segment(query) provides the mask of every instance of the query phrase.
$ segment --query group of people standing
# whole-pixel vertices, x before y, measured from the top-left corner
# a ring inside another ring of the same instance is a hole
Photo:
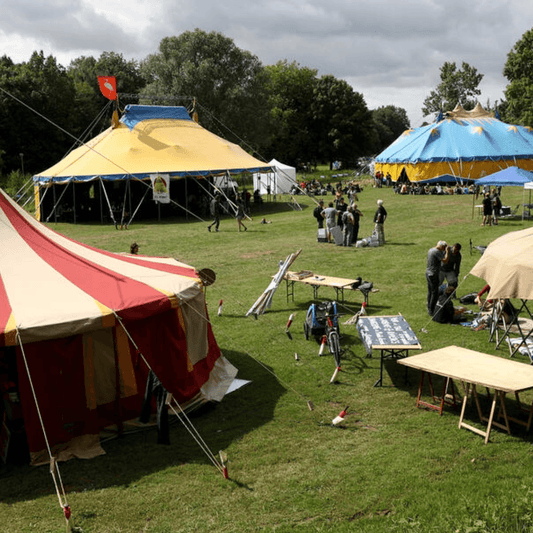
[[[333,242],[333,237],[332,232],[334,227],[338,226],[342,232],[343,238],[343,246],[351,246],[353,242],[356,242],[358,237],[360,218],[364,215],[358,208],[357,204],[353,203],[349,205],[346,204],[342,195],[335,202],[330,201],[327,208],[324,208],[324,201],[320,200],[313,213],[314,216],[317,220],[319,229],[323,229],[325,221],[326,227],[326,237],[328,242]]]
[[[209,233],[214,226],[215,231],[219,233],[220,219],[223,209],[221,202],[222,199],[220,194],[216,194],[212,199],[210,203],[210,213],[213,218],[213,222],[207,226]],[[237,222],[238,230],[240,232],[242,227],[245,232],[248,228],[244,225],[243,220],[246,216],[245,209],[245,205],[242,198],[239,194],[236,198],[234,206],[235,208],[235,218]]]
[[[313,212],[313,216],[317,219],[318,227],[320,229],[324,228],[324,221],[326,225],[326,236],[327,242],[333,242],[333,228],[337,227],[342,231],[343,239],[342,246],[350,246],[357,243],[360,225],[360,218],[365,215],[358,209],[357,203],[346,204],[342,195],[335,202],[330,201],[327,208],[324,208],[324,201],[320,200]],[[387,212],[383,205],[383,201],[378,199],[377,203],[378,207],[374,216],[375,230],[378,237],[379,245],[385,244],[384,227],[384,223],[387,216]]]
[[[484,192],[484,197],[482,201],[483,217],[482,226],[488,225],[489,226],[493,224],[496,225],[498,224],[498,217],[500,213],[502,206],[501,199],[495,188],[492,192],[488,191]]]

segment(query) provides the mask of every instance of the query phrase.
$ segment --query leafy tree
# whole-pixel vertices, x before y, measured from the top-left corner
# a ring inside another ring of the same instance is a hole
[[[478,87],[483,78],[483,74],[478,74],[477,69],[464,62],[462,64],[462,68],[458,69],[455,63],[445,62],[441,68],[441,82],[437,87],[424,101],[422,112],[426,115],[433,113],[452,111],[458,103],[467,110],[473,109],[481,92]]]
[[[266,87],[268,92],[272,129],[272,133],[267,151],[269,161],[273,156],[287,164],[298,166],[302,163],[313,162],[316,157],[316,141],[312,125],[312,106],[314,95],[314,90],[317,80],[317,70],[306,67],[302,67],[296,62],[289,63],[284,60],[265,68],[267,75]]]
[[[372,115],[378,138],[378,143],[375,148],[375,152],[378,153],[382,151],[398,138],[404,131],[410,128],[410,122],[406,110],[392,105],[387,106],[382,106],[372,111]]]
[[[331,164],[336,160],[340,160],[346,165],[350,165],[359,157],[368,154],[377,140],[371,113],[368,109],[362,95],[354,91],[352,87],[344,80],[340,80],[331,75],[321,76],[315,85],[313,107],[314,130],[318,139],[317,149],[320,159]]]
[[[507,61],[504,67],[503,74],[509,81],[508,85],[505,92],[507,102],[505,108],[505,119],[510,122],[532,127],[533,125],[533,29],[527,31],[508,54]]]
[[[200,123],[208,129],[234,142],[238,142],[242,139],[258,148],[264,145],[268,135],[267,121],[268,111],[264,69],[258,58],[249,52],[239,49],[232,40],[217,32],[207,32],[197,29],[193,31],[187,31],[176,37],[165,37],[160,43],[158,52],[147,57],[141,64],[141,70],[148,83],[145,94],[153,98],[159,98],[168,104],[168,97],[181,98],[190,103],[193,98],[200,104],[199,111]]]
[[[95,121],[104,106],[111,104],[101,93],[98,82],[98,76],[115,76],[120,100],[124,103],[137,103],[139,94],[143,89],[145,84],[138,62],[134,60],[125,60],[122,54],[111,52],[103,52],[98,59],[82,56],[72,61],[68,68],[68,73],[75,83],[76,105],[78,112],[78,130],[85,131],[85,136],[89,138],[109,126],[110,113],[105,114],[100,121]]]
[[[9,172],[21,169],[21,159],[23,159],[26,172],[34,173],[45,169],[63,156],[70,142],[68,135],[63,130],[69,131],[71,117],[75,112],[74,101],[74,86],[63,67],[58,64],[53,56],[45,57],[43,53],[34,52],[27,63],[15,64],[5,56],[0,62],[0,86],[3,90],[0,94],[0,151],[5,152],[3,172]]]

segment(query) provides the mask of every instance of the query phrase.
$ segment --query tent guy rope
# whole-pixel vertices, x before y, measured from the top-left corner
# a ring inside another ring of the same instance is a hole
[[[215,466],[224,476],[224,468],[218,461],[213,453],[203,439],[192,423],[190,419],[175,398],[171,395],[171,399],[166,403],[178,417],[186,429]],[[121,319],[115,311],[113,311],[114,316],[124,331],[137,352],[146,365],[149,370],[153,372],[153,370],[143,354],[140,350]],[[176,404],[180,412],[179,414],[173,406],[172,401]]]
[[[66,529],[67,533],[70,532],[70,523],[71,511],[70,506],[68,503],[64,487],[57,462],[53,456],[44,422],[42,416],[30,371],[24,348],[20,335],[17,328],[16,339],[20,348],[27,374],[34,401],[41,427],[50,462],[50,471],[55,487],[60,506],[63,510],[66,521]]]

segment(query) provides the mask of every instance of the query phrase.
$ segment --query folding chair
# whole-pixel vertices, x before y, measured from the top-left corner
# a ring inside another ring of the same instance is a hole
[[[513,313],[509,313],[503,312],[509,299],[500,299],[493,305],[491,331],[489,342],[495,338],[496,344],[496,350],[506,339],[510,339],[510,335],[511,329],[515,326],[521,338],[520,342],[514,342],[508,341],[510,353],[510,358],[514,356],[521,346],[527,346],[527,342],[533,332],[533,327],[526,333],[520,323],[519,318],[521,311],[526,310],[532,320],[533,317],[527,305],[527,300],[521,299],[522,305],[518,310],[512,306]],[[504,332],[500,335],[499,331],[501,322]],[[506,314],[510,315],[506,318]]]

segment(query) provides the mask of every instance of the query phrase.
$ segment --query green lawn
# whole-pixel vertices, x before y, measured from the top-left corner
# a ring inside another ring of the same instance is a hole
[[[223,478],[180,424],[171,427],[171,446],[157,446],[155,430],[104,443],[106,455],[87,461],[75,460],[59,465],[72,510],[71,523],[77,531],[100,533],[123,532],[316,532],[516,532],[533,531],[531,434],[513,424],[513,436],[495,428],[488,446],[476,434],[457,427],[459,413],[447,407],[442,415],[414,407],[419,376],[412,370],[405,384],[403,368],[393,362],[387,363],[383,387],[372,387],[379,375],[379,357],[367,358],[354,326],[340,326],[346,352],[339,384],[328,384],[335,365],[331,356],[318,357],[318,344],[303,337],[303,321],[313,295],[311,288],[297,284],[294,302],[286,300],[285,284],[278,287],[271,309],[257,319],[244,316],[269,283],[280,261],[301,248],[302,252],[291,269],[372,281],[379,291],[370,295],[369,315],[403,313],[427,351],[453,344],[507,357],[506,346],[496,352],[487,332],[431,322],[426,312],[425,264],[427,251],[440,239],[463,244],[462,278],[481,256],[475,248],[471,255],[469,244],[485,245],[502,234],[531,226],[529,221],[506,220],[494,227],[482,227],[471,196],[398,196],[390,189],[366,188],[359,196],[359,208],[364,214],[359,237],[370,236],[377,198],[382,198],[390,216],[385,224],[386,246],[378,248],[344,248],[317,242],[312,200],[298,195],[301,211],[292,210],[284,197],[254,213],[247,232],[238,233],[235,219],[223,218],[220,233],[208,233],[206,223],[178,220],[148,223],[137,221],[126,231],[116,231],[112,226],[51,224],[52,228],[79,241],[111,251],[128,251],[132,240],[140,244],[140,254],[173,256],[200,269],[209,267],[217,273],[216,283],[207,289],[206,295],[215,335],[226,357],[239,369],[239,377],[253,383],[227,396],[222,403],[192,415],[196,427],[214,453],[223,450],[228,454],[230,481]],[[0,532],[64,532],[65,524],[48,468],[10,467],[0,472]],[[362,294],[349,292],[343,311],[347,318],[361,308]],[[481,289],[484,281],[468,275],[458,288],[458,296]],[[520,188],[508,188],[502,193],[503,204],[515,206],[524,200]],[[332,427],[331,420],[348,404],[348,414],[342,427]],[[284,333],[289,314],[295,313],[292,342]],[[479,425],[474,408],[467,411],[468,423]],[[320,299],[334,299],[333,289],[321,289]],[[216,316],[219,300],[224,302],[222,317]],[[273,223],[260,225],[263,216]],[[517,410],[511,398],[508,409]],[[533,393],[523,397],[532,402]]]

